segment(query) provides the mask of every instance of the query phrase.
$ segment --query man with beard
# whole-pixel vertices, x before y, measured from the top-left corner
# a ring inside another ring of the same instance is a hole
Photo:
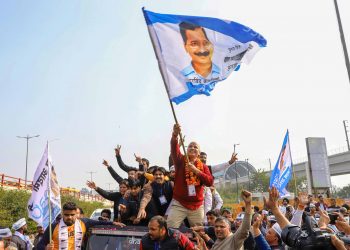
[[[13,236],[12,237],[11,241],[17,245],[18,250],[31,250],[33,246],[32,245],[28,236],[24,234],[28,233],[27,232],[27,224],[25,218],[21,218],[21,219],[14,223],[12,227],[13,230],[15,230],[15,232]]]
[[[168,228],[166,220],[161,216],[158,215],[151,218],[148,225],[149,232],[142,238],[140,246],[140,250],[150,250],[169,249],[174,250],[179,249],[188,250],[192,250],[196,249],[193,243],[183,234],[177,230]]]
[[[158,211],[153,213],[159,215],[164,216],[166,211],[168,208],[173,196],[173,182],[169,181],[165,181],[165,176],[166,172],[165,168],[156,166],[155,167],[152,173],[154,177],[154,181],[149,183],[144,186],[144,191],[140,206],[139,212],[137,218],[141,219],[146,217],[146,213],[145,209],[149,202],[153,199],[155,205]]]
[[[49,227],[45,231],[42,240],[38,243],[37,250],[52,250],[65,249],[69,250],[76,249],[74,250],[81,249],[83,243],[83,239],[86,233],[90,227],[97,225],[110,225],[125,226],[124,224],[116,222],[98,221],[92,220],[85,218],[77,219],[77,207],[75,203],[71,202],[68,202],[63,205],[62,212],[62,218],[57,222],[51,223],[52,236],[52,240],[50,244],[49,239]]]

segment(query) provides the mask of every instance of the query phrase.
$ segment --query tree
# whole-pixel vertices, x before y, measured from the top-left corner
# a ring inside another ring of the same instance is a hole
[[[36,222],[29,218],[28,219],[27,204],[30,197],[30,193],[26,191],[22,190],[7,190],[0,188],[0,226],[5,227],[11,228],[13,223],[22,218],[26,218],[29,233],[36,233]],[[81,201],[71,196],[67,195],[61,195],[61,203],[63,204],[68,201],[74,202],[80,207],[84,210],[86,217],[89,217],[95,209],[104,207],[103,203],[97,202]]]
[[[253,173],[250,177],[251,189],[252,192],[267,192],[269,187],[270,178],[268,174],[263,170],[262,169],[258,169],[257,172]]]
[[[342,187],[344,188],[340,188],[337,192],[337,196],[340,198],[349,198],[350,196],[350,184],[347,184],[349,185]]]

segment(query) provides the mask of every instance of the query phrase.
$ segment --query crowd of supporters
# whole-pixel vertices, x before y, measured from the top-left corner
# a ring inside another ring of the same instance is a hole
[[[93,189],[103,197],[114,202],[114,218],[111,218],[111,213],[109,209],[102,211],[99,222],[80,217],[81,212],[73,203],[64,204],[61,217],[51,226],[53,233],[53,242],[49,242],[47,229],[44,235],[41,228],[40,238],[35,241],[35,249],[64,249],[61,244],[70,249],[83,249],[83,236],[89,227],[100,224],[113,224],[121,227],[131,225],[147,226],[149,231],[141,240],[140,249],[211,249],[215,250],[240,249],[350,249],[348,238],[350,234],[349,215],[349,207],[345,204],[341,207],[336,204],[335,199],[331,199],[331,203],[327,205],[322,195],[318,196],[318,201],[311,195],[307,196],[303,195],[297,196],[291,206],[288,198],[284,198],[279,206],[279,194],[275,187],[269,190],[269,197],[264,200],[264,207],[252,206],[252,194],[244,189],[241,193],[241,198],[244,202],[243,212],[239,214],[234,219],[230,209],[223,209],[223,201],[214,186],[214,180],[213,173],[223,170],[233,164],[237,159],[234,153],[229,161],[219,165],[207,166],[207,155],[201,151],[198,142],[189,142],[187,149],[187,155],[183,155],[180,150],[179,136],[181,129],[179,125],[174,125],[170,146],[171,151],[169,168],[151,165],[147,159],[135,155],[138,167],[129,166],[124,163],[121,156],[121,146],[117,146],[115,153],[119,167],[129,175],[127,179],[122,178],[108,162],[104,160],[103,164],[112,176],[119,184],[119,192],[106,191],[99,187],[96,183],[88,181],[87,186]],[[11,241],[11,232],[6,229],[0,229],[0,238],[5,239],[6,249],[31,249],[32,245],[25,237],[25,222],[21,221],[14,225],[15,233]],[[192,228],[195,242],[191,241],[177,229],[183,227]],[[66,233],[67,243],[60,238],[60,233]]]

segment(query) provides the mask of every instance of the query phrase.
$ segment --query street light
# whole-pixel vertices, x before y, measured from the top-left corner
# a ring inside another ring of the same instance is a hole
[[[25,189],[27,189],[27,174],[28,158],[28,153],[29,139],[36,138],[34,137],[39,137],[40,135],[31,136],[27,135],[26,137],[21,136],[17,136],[17,138],[25,139],[27,140],[26,147],[26,160],[25,175]]]
[[[235,164],[236,180],[236,189],[237,203],[239,203],[239,198],[238,183],[238,178],[237,165],[235,160]],[[236,146],[238,146],[241,144],[237,143],[239,144],[234,144],[234,153],[236,153]]]
[[[87,171],[88,174],[90,174],[90,182],[94,181],[92,179],[92,175],[98,172],[91,171]],[[90,191],[92,195],[92,188],[90,188]]]
[[[246,167],[248,174],[248,191],[250,191],[250,175],[249,166],[248,159],[249,161],[248,157],[246,160],[245,158],[246,163]]]

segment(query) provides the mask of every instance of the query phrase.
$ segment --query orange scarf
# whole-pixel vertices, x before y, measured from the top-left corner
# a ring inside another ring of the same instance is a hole
[[[196,175],[186,167],[185,168],[185,172],[186,182],[188,186],[190,185],[194,185],[196,186],[201,185],[200,181],[197,175]],[[203,164],[198,158],[194,163],[195,167],[201,171],[202,173],[204,168],[203,165]],[[186,159],[185,162],[187,162]]]

